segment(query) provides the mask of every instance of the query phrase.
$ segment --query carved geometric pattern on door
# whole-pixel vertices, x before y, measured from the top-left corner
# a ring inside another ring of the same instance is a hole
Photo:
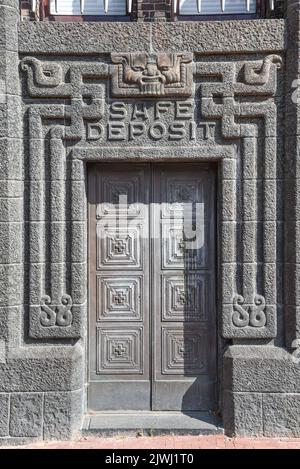
[[[142,276],[130,277],[97,277],[97,321],[140,321],[142,318]]]
[[[93,410],[182,410],[202,410],[214,405],[216,380],[215,366],[214,253],[214,172],[209,165],[187,164],[104,164],[93,166],[90,176],[90,194],[92,202],[89,206],[90,222],[90,272],[91,290],[90,295],[89,398]],[[123,220],[115,222],[112,209],[124,193],[128,194],[129,202],[134,202],[136,208],[144,200],[144,208],[139,211],[137,217],[129,216],[127,225]],[[189,234],[196,231],[198,238],[196,244]],[[192,207],[192,216],[186,218],[187,210]],[[204,234],[199,233],[197,224],[199,220]],[[194,209],[200,206],[200,218]]]
[[[102,202],[97,205],[97,218],[105,217],[118,216],[138,217],[143,216],[144,199],[143,195],[144,181],[144,177],[142,173],[134,176],[128,174],[121,173],[108,177],[100,175],[101,185],[99,189],[101,192],[101,200]]]
[[[142,354],[143,344],[143,328],[142,326],[135,328],[122,327],[122,329],[118,328],[100,326],[102,327],[97,327],[97,374],[122,374],[126,373],[142,374],[143,372]]]
[[[114,227],[114,222],[103,225],[100,221],[97,224],[97,269],[103,269],[115,266],[120,266],[128,268],[141,269],[142,265],[141,234],[142,226],[141,223],[135,226]]]
[[[205,355],[205,342],[203,339],[203,331],[198,329],[195,330],[190,327],[182,329],[176,328],[162,327],[162,353],[163,357],[162,364],[162,374],[174,374],[193,375],[207,372],[205,363],[207,362]]]
[[[188,238],[185,236],[190,234],[185,232],[184,222],[175,222],[172,220],[162,220],[161,225],[162,235],[162,269],[181,269],[185,268],[192,269],[196,269],[203,268],[205,263],[205,253],[204,244],[205,238],[203,226],[195,227],[191,227],[195,233],[197,228],[197,241],[195,242],[195,238]],[[193,241],[194,241],[196,249],[189,249],[189,246],[193,246]]]
[[[162,205],[162,218],[182,218],[188,204],[199,203],[203,202],[204,195],[203,194],[203,181],[198,179],[187,181],[183,174],[182,179],[177,175],[175,176],[162,173],[162,186],[166,195],[166,199]]]
[[[162,320],[175,321],[206,321],[206,314],[205,299],[207,295],[205,287],[206,280],[205,276],[200,274],[196,275],[162,275],[162,290],[161,294],[162,300]]]

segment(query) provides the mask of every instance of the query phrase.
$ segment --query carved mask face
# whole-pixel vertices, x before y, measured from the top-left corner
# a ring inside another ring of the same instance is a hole
[[[187,76],[186,72],[188,65],[193,59],[187,54],[161,53],[156,54],[140,53],[125,53],[123,54],[113,54],[112,59],[113,63],[120,64],[114,76],[115,83],[118,90],[115,94],[122,94],[126,95],[129,88],[133,90],[135,96],[138,95],[153,96],[157,95],[190,94],[190,87],[186,81]],[[189,65],[189,81],[191,74],[191,67]]]
[[[165,81],[165,77],[161,73],[158,68],[157,63],[157,57],[155,56],[150,57],[146,54],[131,54],[130,67],[125,73],[125,78],[127,82],[134,82],[138,84],[142,92],[146,94],[157,94],[161,93],[161,87]]]
[[[180,81],[180,61],[178,57],[175,58],[174,54],[170,54],[164,53],[166,54],[159,54],[157,58],[157,66],[161,73],[164,77],[167,84],[175,83],[179,81]]]
[[[140,88],[144,93],[155,94],[161,93],[165,84],[175,83],[180,80],[180,60],[174,60],[174,54],[160,54],[153,56],[149,56],[146,54],[132,54],[131,56],[130,67],[125,74],[125,77],[128,82],[134,82],[139,84]]]
[[[139,77],[140,77],[146,68],[148,60],[148,58],[146,54],[142,54],[136,53],[137,54],[132,54],[130,58],[130,66],[133,73],[134,71],[134,76]]]

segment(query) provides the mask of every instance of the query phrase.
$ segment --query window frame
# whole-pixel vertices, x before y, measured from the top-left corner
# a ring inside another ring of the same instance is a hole
[[[136,22],[136,8],[135,1],[133,0],[132,12],[125,15],[66,15],[54,15],[50,14],[50,4],[49,0],[41,0],[40,5],[40,21],[67,22]],[[238,20],[243,20],[262,19],[267,18],[269,0],[256,0],[257,6],[257,10],[255,14],[249,13],[237,14],[207,15],[196,14],[194,15],[181,15],[179,12],[174,14],[173,7],[173,2],[171,2],[170,9],[170,18],[171,22],[198,21],[215,21]]]
[[[132,9],[132,13],[128,13],[128,12],[124,15],[111,15],[107,14],[97,15],[56,15],[50,14],[50,0],[41,0],[40,5],[40,19],[45,21],[54,22],[89,22],[131,22],[133,19],[133,13],[134,9]]]
[[[266,18],[268,0],[256,0],[256,14],[251,13],[235,14],[226,14],[226,13],[214,15],[203,15],[199,14],[189,15],[181,15],[180,12],[176,13],[175,14],[172,8],[171,20],[176,22],[177,21],[183,22],[184,21],[211,21],[242,20],[261,19]]]

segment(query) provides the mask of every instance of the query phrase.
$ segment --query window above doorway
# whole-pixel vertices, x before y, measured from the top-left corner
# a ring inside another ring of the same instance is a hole
[[[104,15],[117,16],[121,16],[131,12],[132,0],[50,0],[49,11],[50,9],[50,15],[77,16],[99,16]]]
[[[275,18],[283,17],[286,4],[286,0],[20,0],[21,12],[22,19],[54,21],[78,21],[82,22],[99,21],[188,21],[234,19]]]
[[[257,0],[179,0],[175,6],[177,12],[181,15],[209,15],[246,14],[255,14],[257,10]]]

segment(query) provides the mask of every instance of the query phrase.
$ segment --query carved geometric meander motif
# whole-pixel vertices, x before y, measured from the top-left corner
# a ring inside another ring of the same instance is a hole
[[[256,68],[254,63],[248,62],[250,63],[245,63],[244,68],[244,79],[245,83],[253,85],[266,85],[270,79],[270,75],[271,69],[274,64],[277,68],[281,68],[282,64],[282,58],[277,55],[269,55],[263,60],[262,64],[258,62]]]
[[[193,81],[192,76],[192,54],[188,53],[124,53],[120,54],[112,54],[111,57],[114,67],[112,77],[112,95],[120,97],[174,97],[188,96],[191,94]]]
[[[237,81],[234,62],[197,62],[192,71],[192,55],[188,53],[160,53],[156,54],[138,53],[112,54],[111,87],[113,96],[127,97],[188,96],[193,88],[193,70],[195,77],[209,77],[208,82],[201,83],[201,111],[204,118],[213,119],[221,119],[223,138],[240,138],[247,130],[236,123],[236,119],[256,116],[271,119],[270,111],[275,108],[268,102],[237,102],[238,97],[260,96],[269,97],[274,96],[276,89],[276,70],[282,66],[282,57],[275,55],[270,55],[261,60],[245,62],[242,72],[241,81]],[[36,99],[70,100],[70,105],[66,103],[40,106],[40,112],[50,119],[61,119],[71,123],[65,127],[64,138],[71,139],[80,139],[84,135],[83,120],[93,121],[102,119],[104,111],[104,94],[102,85],[94,84],[92,80],[107,78],[111,74],[107,63],[86,64],[85,63],[71,64],[67,73],[59,63],[41,61],[33,57],[25,57],[21,63],[21,69],[27,73],[27,85],[29,96]],[[222,98],[220,103],[215,101],[215,96]],[[89,103],[85,102],[85,96],[89,96]],[[214,76],[217,81],[210,81]]]
[[[201,110],[204,117],[212,119],[221,119],[221,130],[223,138],[238,138],[249,135],[249,124],[238,123],[236,119],[242,119],[256,117],[264,118],[266,127],[266,132],[274,131],[276,127],[276,107],[274,102],[267,99],[269,97],[273,97],[276,91],[277,79],[277,71],[282,65],[282,57],[275,55],[269,55],[262,60],[245,62],[242,71],[242,76],[241,81],[237,81],[235,74],[236,71],[234,63],[221,63],[223,64],[199,62],[196,65],[195,75],[206,77],[223,77],[219,83],[213,82],[201,83]],[[239,101],[239,98],[252,97],[266,97],[265,101],[249,102],[243,100]],[[216,96],[221,97],[221,103],[215,100]]]
[[[27,87],[30,98],[64,101],[60,104],[41,105],[39,108],[41,114],[52,119],[62,119],[65,126],[62,137],[71,140],[80,140],[84,132],[84,120],[102,119],[104,111],[104,96],[103,87],[86,79],[92,78],[95,80],[108,77],[108,64],[93,63],[93,65],[82,63],[74,64],[70,65],[68,72],[64,72],[62,65],[58,63],[41,61],[33,57],[25,57],[21,63],[21,68],[27,75]],[[85,101],[85,96],[89,98],[88,105]]]

